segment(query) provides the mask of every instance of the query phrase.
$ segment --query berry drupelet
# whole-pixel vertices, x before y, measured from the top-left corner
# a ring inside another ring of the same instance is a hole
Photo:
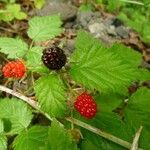
[[[50,47],[52,48],[48,48],[43,51],[42,60],[46,67],[52,70],[58,70],[62,68],[66,63],[67,58],[66,57],[66,56],[63,51],[63,50],[58,47]]]

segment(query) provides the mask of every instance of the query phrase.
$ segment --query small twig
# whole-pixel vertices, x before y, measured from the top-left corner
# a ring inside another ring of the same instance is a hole
[[[17,97],[21,99],[27,103],[35,109],[39,109],[38,108],[37,102],[19,93],[8,88],[4,86],[1,86],[0,84],[0,91],[3,91]]]
[[[143,128],[143,126],[140,126],[140,127],[136,133],[134,138],[133,141],[132,145],[130,149],[131,150],[138,150],[138,143],[141,133],[141,132]]]
[[[85,123],[79,120],[72,118],[68,117],[67,119],[66,117],[66,120],[81,127],[86,129],[96,134],[101,136],[106,139],[111,141],[124,147],[128,149],[130,149],[132,145],[131,143],[125,141],[110,134],[102,131],[99,129]],[[35,109],[37,110],[50,120],[52,121],[52,118],[46,113],[40,110],[40,107],[36,101],[32,100],[32,99],[25,96],[6,87],[0,85],[0,91],[3,91],[17,97],[21,100],[22,100],[27,103]],[[138,148],[138,150],[143,150],[139,148]]]
[[[139,2],[131,0],[121,0],[119,1],[130,3],[140,5],[145,5],[141,2]]]
[[[12,33],[16,33],[16,32],[10,29],[4,28],[5,27],[0,27],[0,31],[1,30]]]

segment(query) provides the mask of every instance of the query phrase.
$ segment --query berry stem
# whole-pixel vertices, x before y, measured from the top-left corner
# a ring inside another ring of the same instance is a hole
[[[101,136],[106,139],[111,141],[124,147],[128,149],[130,149],[132,145],[132,144],[128,142],[114,136],[110,134],[100,130],[100,129],[94,127],[79,120],[69,117],[66,117],[68,118],[64,118],[68,121],[79,126],[88,130],[96,134]],[[27,103],[32,107],[37,110],[47,118],[51,121],[53,120],[49,115],[41,110],[40,111],[40,107],[36,101],[32,100],[32,99],[25,96],[6,87],[1,85],[0,86],[0,91],[2,91],[10,94],[14,96],[19,98],[19,100],[22,100]],[[138,150],[142,150],[144,149],[138,148]]]

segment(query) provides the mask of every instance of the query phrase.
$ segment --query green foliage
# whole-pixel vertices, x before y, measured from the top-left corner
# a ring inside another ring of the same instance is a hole
[[[124,61],[120,56],[110,51],[112,50],[105,47],[97,40],[93,38],[93,37],[82,31],[81,30],[78,34],[76,41],[76,49],[74,53],[71,58],[71,67],[70,74],[73,79],[78,83],[82,84],[83,85],[87,88],[92,90],[96,89],[101,92],[107,92],[111,90],[117,92],[119,88],[120,89],[127,87],[135,78],[136,74],[136,69],[132,67],[129,63]]]
[[[30,46],[29,46],[20,39],[16,39],[3,37],[0,38],[0,52],[7,54],[9,59],[23,58],[27,67],[27,75],[29,71],[34,72],[33,76],[35,80],[34,89],[35,98],[39,107],[34,113],[40,113],[48,118],[51,118],[51,123],[45,122],[49,125],[43,126],[35,125],[34,118],[32,123],[33,114],[31,110],[25,103],[14,98],[0,98],[0,150],[4,150],[14,148],[14,150],[77,150],[78,146],[82,150],[89,149],[100,150],[123,150],[124,148],[119,145],[107,140],[100,136],[84,129],[80,129],[83,138],[77,146],[70,133],[70,123],[68,132],[63,125],[66,116],[71,116],[106,132],[115,136],[131,143],[138,128],[143,124],[144,128],[140,140],[140,146],[144,149],[150,149],[149,143],[150,139],[150,125],[149,121],[150,115],[150,105],[149,100],[150,94],[150,90],[146,88],[139,88],[130,98],[127,92],[128,86],[134,81],[138,80],[142,82],[150,79],[149,70],[138,68],[142,59],[141,54],[120,44],[115,44],[110,47],[105,47],[99,40],[95,39],[90,35],[84,31],[78,31],[77,38],[75,44],[75,50],[72,55],[70,60],[67,65],[71,65],[63,68],[63,70],[53,71],[47,69],[41,61],[43,47],[38,46],[37,42],[49,40],[62,33],[61,23],[62,23],[58,15],[53,16],[39,17],[32,18],[29,22],[28,36],[32,39]],[[83,118],[72,108],[76,95],[78,91],[74,92],[75,88],[82,88],[82,91],[88,89],[93,92],[93,96],[97,104],[98,109],[95,118],[88,120]],[[117,1],[109,1],[110,11],[121,8],[113,2]],[[10,144],[7,149],[7,134],[14,138],[13,147]],[[36,0],[35,3],[37,8],[41,8],[43,4],[44,0]],[[129,99],[127,106],[125,105],[124,101],[128,95]],[[117,113],[113,113],[118,107],[123,109]],[[20,84],[24,83],[25,79],[21,79]],[[59,123],[56,119],[57,117],[60,122]],[[12,85],[15,81],[11,81]],[[142,31],[146,33],[149,31]]]
[[[150,81],[150,71],[146,69],[140,68],[142,69],[139,69],[138,79],[140,82],[149,81]]]
[[[41,109],[49,114],[50,116],[59,117],[64,115],[66,108],[66,101],[67,99],[65,91],[66,90],[64,85],[62,81],[59,76],[54,74],[49,74],[51,75],[44,76],[37,80],[36,84],[35,85],[35,90],[36,96],[41,106]]]
[[[110,94],[103,94],[99,95],[99,94],[95,97],[100,110],[101,111],[107,112],[111,112],[117,108],[122,102],[122,100],[125,98],[121,96],[115,93],[116,94],[112,93],[108,93]]]
[[[35,7],[39,9],[40,9],[44,6],[45,2],[45,0],[34,0]]]
[[[0,132],[1,134],[4,130],[4,124],[1,118],[0,121]]]
[[[140,10],[136,10],[132,8],[127,8],[129,9],[125,9],[121,12],[120,13],[118,17],[120,19],[125,22],[125,24],[129,26],[135,30],[135,31],[139,32],[141,38],[144,42],[149,43],[150,39],[150,22],[149,24],[150,18],[148,19],[146,15],[141,13],[141,11]]]
[[[26,19],[27,15],[23,12],[22,13],[21,8],[19,4],[8,4],[4,10],[2,10],[4,9],[0,10],[0,20],[8,22],[9,21],[13,21],[11,20],[16,19],[21,20]]]
[[[120,9],[120,8],[124,3],[118,0],[108,0],[108,2],[107,7],[106,7],[109,12],[113,12]]]
[[[114,52],[112,53],[116,53],[123,59],[121,60],[125,61],[133,67],[137,68],[141,63],[142,61],[142,57],[140,53],[136,51],[121,44],[119,44],[115,43],[115,45],[114,43],[110,50]]]
[[[15,58],[13,59],[18,58],[22,58],[28,49],[28,45],[23,41],[20,39],[9,38],[5,37],[1,37],[0,40],[0,52],[5,53],[3,54],[8,54],[8,58]]]
[[[0,135],[0,150],[7,150],[7,139],[5,135],[1,134]]]
[[[80,6],[79,10],[83,12],[87,11],[91,11],[92,10],[92,6],[89,2],[89,4],[84,4],[80,5]]]
[[[146,88],[140,88],[137,92],[133,94],[129,100],[127,108],[125,110],[125,120],[130,127],[133,131],[134,132],[141,126],[143,126],[144,127],[141,135],[140,146],[144,149],[150,149],[150,145],[148,143],[150,140],[150,120],[149,122],[150,114],[150,109],[149,111],[150,105],[149,99],[150,95],[150,90]]]
[[[32,18],[29,22],[29,28],[28,33],[29,37],[35,41],[44,41],[54,38],[56,36],[60,35],[62,31],[61,24],[62,26],[62,23],[59,16],[57,15],[52,15],[54,16],[37,17]]]
[[[40,146],[41,147],[45,144],[48,134],[48,127],[36,126],[32,126],[30,129],[22,131],[21,134],[16,137],[14,142],[13,143],[14,150],[40,150]]]
[[[77,150],[77,146],[76,145],[73,141],[71,137],[71,136],[58,121],[54,120],[52,123],[51,127],[49,128],[48,135],[48,141],[46,145],[46,148],[44,149],[49,150],[55,150],[57,149],[62,150],[66,149],[64,150]]]
[[[115,113],[109,112],[103,112],[99,111],[96,116],[96,117],[91,120],[87,120],[80,117],[78,117],[78,119],[82,120],[82,121],[87,123],[93,126],[101,129],[101,131],[106,131],[107,133],[111,133],[111,134],[116,136],[122,139],[127,141],[131,141],[132,139],[133,134],[130,130],[128,131],[125,124],[121,119],[121,118],[116,115]],[[83,146],[86,147],[90,144],[92,147],[96,149],[107,150],[125,150],[124,148],[105,139],[84,129],[81,128],[81,132],[84,138],[83,142]],[[77,118],[77,116],[75,117]],[[90,140],[90,143],[89,142]]]
[[[5,122],[3,123],[7,126],[5,126],[5,130],[7,130],[7,133],[12,134],[17,134],[21,132],[23,130],[28,127],[31,121],[32,117],[32,113],[30,109],[28,108],[26,104],[21,101],[18,100],[13,98],[12,99],[4,98],[6,99],[1,99],[0,104],[0,118]],[[9,122],[9,126],[8,124]]]
[[[26,56],[27,60],[27,64],[28,70],[29,68],[32,72],[43,73],[48,73],[49,71],[43,64],[41,60],[42,55],[42,51],[43,51],[42,47],[32,47],[29,51]]]
[[[15,3],[17,1],[15,0],[0,0],[0,2],[9,3]]]

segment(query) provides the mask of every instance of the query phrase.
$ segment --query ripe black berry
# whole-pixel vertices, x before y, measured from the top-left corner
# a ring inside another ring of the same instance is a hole
[[[58,47],[50,47],[52,48],[48,48],[43,51],[42,60],[46,67],[47,67],[52,70],[58,70],[60,69],[65,65],[66,61],[66,56],[63,51],[63,50]]]

